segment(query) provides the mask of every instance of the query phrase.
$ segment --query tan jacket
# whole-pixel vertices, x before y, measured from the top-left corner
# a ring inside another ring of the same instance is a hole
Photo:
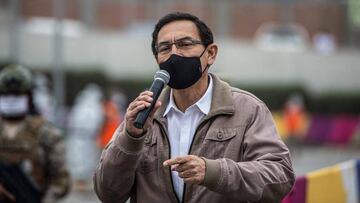
[[[201,120],[191,145],[189,154],[205,157],[206,167],[205,179],[203,185],[185,185],[183,201],[179,201],[173,188],[170,167],[162,167],[162,163],[170,157],[170,148],[167,136],[166,118],[162,117],[169,100],[170,93],[169,88],[165,89],[161,95],[162,107],[156,112],[152,128],[141,138],[133,138],[121,127],[114,135],[114,139],[104,150],[94,176],[95,190],[99,198],[104,202],[124,202],[131,196],[131,202],[143,203],[173,203],[184,202],[188,203],[249,202],[279,202],[290,191],[295,179],[288,149],[278,135],[270,112],[263,102],[248,92],[233,88],[213,75],[214,89],[210,113]]]

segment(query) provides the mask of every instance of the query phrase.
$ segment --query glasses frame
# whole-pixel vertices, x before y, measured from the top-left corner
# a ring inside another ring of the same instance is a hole
[[[194,46],[199,44],[203,44],[204,43],[200,40],[193,39],[188,37],[184,38],[183,38],[173,41],[175,42],[168,42],[170,41],[158,43],[155,47],[157,56],[158,55],[162,53],[159,50],[159,46],[164,45],[168,46],[170,48],[161,54],[163,55],[166,55],[171,52],[173,44],[177,49],[181,50],[183,47],[178,44],[185,41],[188,41],[192,43],[187,46]]]

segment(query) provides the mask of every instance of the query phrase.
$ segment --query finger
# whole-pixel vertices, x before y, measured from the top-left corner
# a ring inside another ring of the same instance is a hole
[[[133,109],[134,107],[135,100],[131,102],[128,106],[126,110],[126,112],[127,112]]]
[[[131,107],[133,107],[133,104],[138,101],[144,100],[148,101],[150,97],[152,100],[153,93],[150,91],[143,91],[145,92],[141,92],[129,105],[127,110],[131,110]]]
[[[191,162],[187,162],[182,164],[172,165],[175,166],[171,169],[174,171],[181,172],[195,168],[196,167],[192,164],[188,164]]]
[[[153,92],[152,92],[148,90],[142,92],[141,91],[140,96],[147,95],[152,97],[153,96]]]
[[[132,102],[129,106],[128,110],[126,111],[130,112],[128,111],[132,111],[140,105],[143,104],[145,104],[147,107],[151,105],[151,103],[146,101],[136,101]]]
[[[140,99],[141,97],[146,96],[152,97],[153,96],[153,92],[149,91],[145,91],[141,92],[137,98],[134,100],[136,101]]]
[[[151,125],[150,124],[153,120],[154,115],[157,110],[161,106],[161,102],[159,101],[155,103],[154,107],[150,113],[150,114],[147,120],[146,119],[145,128],[147,128]]]
[[[177,164],[173,164],[175,165],[171,165],[171,170],[174,171],[175,171],[175,168],[179,165]]]
[[[145,103],[141,103],[143,104],[140,104],[135,108],[132,110],[128,112],[127,111],[126,119],[129,120],[134,120],[139,111],[140,111],[146,108],[146,104]]]
[[[185,157],[178,157],[174,159],[170,159],[163,162],[163,165],[166,166],[170,166],[176,164],[181,164],[186,162],[190,160],[189,159],[188,156],[183,156]]]
[[[170,159],[163,162],[164,167],[165,166],[170,166],[179,164],[178,160],[174,159]]]
[[[178,172],[178,175],[179,177],[185,179],[183,178],[188,178],[186,177],[185,176],[185,172]]]
[[[165,161],[164,160],[163,165],[164,167],[169,166],[171,166],[177,164],[175,160],[176,159],[169,159]]]
[[[185,179],[183,178],[188,178],[192,177],[196,175],[196,171],[190,170],[186,170],[188,171],[178,172],[178,175],[179,177]]]
[[[138,97],[137,100],[138,101],[146,101],[151,103],[153,100],[152,96],[146,95],[142,95]]]
[[[145,105],[145,107],[148,107],[152,104],[146,101],[137,101],[135,102],[134,102],[133,106],[131,108],[130,112],[135,110],[137,108],[142,105]]]
[[[154,106],[154,107],[149,116],[150,118],[154,118],[153,117],[155,113],[160,107],[162,103],[159,101],[157,101]]]
[[[134,110],[133,109],[137,107],[136,102],[138,101],[134,101],[130,103],[127,109],[127,112]]]
[[[151,102],[143,101],[137,101],[135,105],[139,105],[143,104],[147,107],[149,107],[151,104]]]
[[[144,107],[145,109],[145,104],[141,103],[139,103],[135,105],[134,106],[132,109],[127,112],[127,117],[130,117],[128,118],[132,117],[137,114],[137,112],[143,109]]]
[[[189,184],[199,184],[196,178],[194,177],[186,177],[188,178],[183,178],[184,183]]]

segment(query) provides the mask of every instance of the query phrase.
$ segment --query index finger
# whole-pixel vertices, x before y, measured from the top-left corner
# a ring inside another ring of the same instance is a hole
[[[174,159],[170,159],[163,162],[163,165],[166,166],[170,166],[176,164],[181,164],[187,162],[188,160],[189,162],[188,157],[178,157]]]
[[[145,95],[150,96],[154,95],[152,94],[154,93],[148,90],[144,90],[146,91],[141,92],[139,96],[144,96]]]

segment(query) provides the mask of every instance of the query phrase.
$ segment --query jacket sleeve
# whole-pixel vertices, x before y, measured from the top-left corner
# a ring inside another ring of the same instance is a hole
[[[224,158],[213,160],[205,159],[206,165],[206,173],[204,183],[205,186],[214,191],[234,198],[242,201],[261,202],[280,202],[285,195],[291,190],[295,180],[295,176],[292,168],[292,164],[290,158],[289,150],[278,135],[270,112],[265,104],[261,103],[255,107],[253,115],[251,120],[247,126],[247,130],[245,131],[242,149],[243,156],[241,162],[236,162],[230,159]]]
[[[129,197],[134,184],[135,177],[135,173],[141,153],[143,145],[143,141],[146,134],[139,138],[135,138],[131,136],[124,130],[122,125],[114,134],[111,142],[107,145],[103,151],[98,165],[94,175],[94,189],[100,200],[105,203],[112,202],[125,202]]]
[[[61,134],[60,130],[49,124],[45,125],[42,131],[42,141],[45,146],[47,155],[47,168],[49,180],[49,184],[46,190],[42,202],[54,202],[58,199],[64,197],[68,192],[70,188],[70,177],[69,172],[66,165],[65,158],[65,144],[62,138],[62,134]]]

